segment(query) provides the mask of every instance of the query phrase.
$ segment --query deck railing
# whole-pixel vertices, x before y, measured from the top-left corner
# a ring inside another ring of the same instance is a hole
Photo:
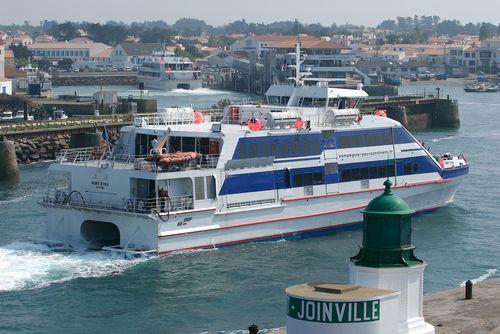
[[[74,192],[67,194],[65,192],[57,190],[50,190],[46,196],[42,200],[43,203],[60,205],[65,205],[73,207],[90,208],[96,209],[117,211],[150,214],[165,212],[171,212],[190,210],[194,208],[193,196],[178,196],[159,198],[134,198],[124,199],[122,203],[113,203],[100,200],[95,200],[84,198],[79,192]]]
[[[61,152],[57,159],[58,162],[63,164],[86,165],[90,165],[101,168],[128,169],[156,172],[167,172],[187,170],[212,169],[216,168],[219,159],[219,155],[211,154],[198,154],[196,159],[182,163],[165,166],[158,165],[154,162],[144,160],[148,156],[142,155],[138,156],[134,155],[111,154],[109,150],[98,147],[87,147],[89,148],[68,149]]]

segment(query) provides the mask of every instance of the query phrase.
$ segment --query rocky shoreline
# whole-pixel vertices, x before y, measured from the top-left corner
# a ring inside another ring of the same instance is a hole
[[[62,133],[58,135],[43,136],[27,138],[22,138],[14,140],[14,146],[18,164],[24,164],[26,165],[32,163],[56,159],[60,152],[70,148],[71,133]],[[109,128],[108,133],[110,143],[114,145],[119,138],[119,131]]]

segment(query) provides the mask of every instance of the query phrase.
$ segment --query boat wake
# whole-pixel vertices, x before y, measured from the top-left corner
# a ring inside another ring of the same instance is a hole
[[[227,94],[227,92],[215,90],[212,90],[208,88],[200,88],[198,89],[189,90],[183,89],[175,89],[168,92],[167,93],[178,95],[216,95]]]
[[[492,277],[497,273],[497,269],[489,269],[485,271],[487,272],[486,273],[476,278],[472,279],[471,280],[473,284],[486,280]],[[464,287],[466,282],[467,281],[465,281],[460,284],[460,287]]]
[[[446,136],[448,137],[435,138],[431,140],[434,143],[439,142],[445,140],[450,140],[455,138],[455,136]]]
[[[0,199],[0,205],[4,204],[8,204],[21,202],[28,198],[32,196],[33,195],[25,195],[21,196],[12,198],[4,199]]]
[[[59,283],[78,278],[92,278],[120,274],[125,270],[148,259],[140,258],[128,260],[117,254],[106,252],[72,251],[55,251],[45,245],[19,241],[0,247],[0,292],[43,288],[55,283]]]

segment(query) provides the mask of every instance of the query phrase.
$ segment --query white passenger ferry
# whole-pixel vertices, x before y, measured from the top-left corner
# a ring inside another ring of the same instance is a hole
[[[192,90],[202,88],[201,72],[195,69],[192,61],[185,57],[176,57],[174,53],[169,51],[154,52],[148,61],[144,62],[139,69],[138,76],[138,82],[143,84],[145,89],[152,89],[168,91],[178,89]]]
[[[224,109],[222,121],[215,122],[190,109],[169,109],[153,115],[138,115],[130,126],[121,129],[121,138],[111,153],[93,149],[67,150],[49,169],[49,190],[42,203],[47,209],[47,239],[59,242],[125,252],[144,252],[165,253],[180,250],[212,248],[257,240],[282,239],[320,235],[336,230],[349,228],[362,222],[361,209],[383,189],[383,183],[388,177],[394,185],[394,190],[417,212],[435,209],[451,203],[463,176],[468,173],[468,163],[462,156],[435,158],[399,123],[382,115],[360,115],[358,108],[367,95],[361,88],[354,90],[331,88],[321,83],[314,86],[303,85],[303,79],[308,75],[298,70],[294,86],[272,86],[267,93],[268,105],[230,105]],[[302,62],[299,49],[296,55],[298,65]]]

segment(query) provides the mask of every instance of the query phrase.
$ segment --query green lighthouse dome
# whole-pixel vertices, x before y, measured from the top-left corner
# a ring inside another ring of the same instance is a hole
[[[365,214],[376,214],[399,215],[404,215],[413,214],[414,212],[403,199],[398,196],[394,195],[391,190],[392,183],[387,179],[384,183],[385,189],[384,193],[377,197],[372,200],[368,205],[362,212]]]
[[[419,265],[424,262],[415,257],[414,252],[415,247],[411,243],[411,216],[414,212],[403,199],[392,193],[391,188],[392,184],[388,179],[384,183],[385,189],[384,193],[373,199],[363,211],[363,241],[360,251],[356,256],[350,259],[355,265],[360,266],[379,268],[390,267],[406,267]]]

